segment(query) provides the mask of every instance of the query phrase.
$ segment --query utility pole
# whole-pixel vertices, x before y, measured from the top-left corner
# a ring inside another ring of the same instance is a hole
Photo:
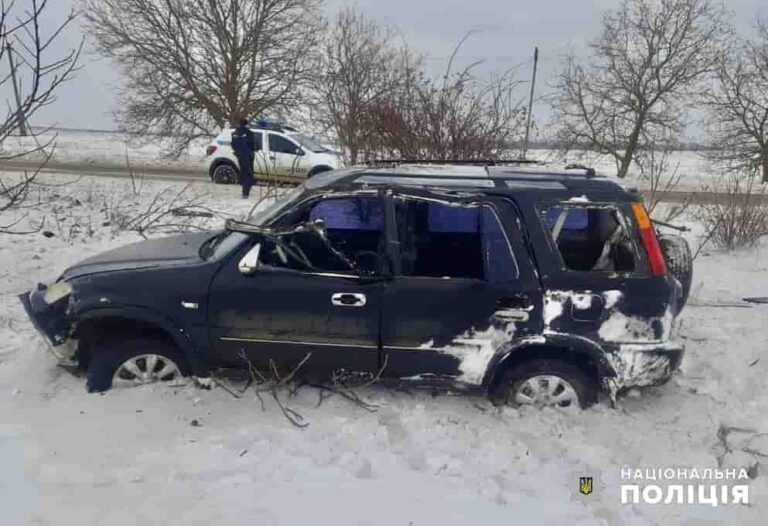
[[[537,68],[539,52],[538,47],[535,47],[534,56],[534,64],[529,103],[528,108],[526,128],[522,157],[525,161],[527,155],[527,151],[529,147],[530,130],[532,117],[532,108],[534,99],[536,78],[537,76]]]
[[[19,129],[20,136],[27,136],[27,128],[25,116],[23,112],[21,99],[19,91],[19,88],[16,77],[16,70],[13,58],[13,50],[10,43],[7,43],[6,50],[10,67],[11,78],[13,86],[17,107],[17,122]]]

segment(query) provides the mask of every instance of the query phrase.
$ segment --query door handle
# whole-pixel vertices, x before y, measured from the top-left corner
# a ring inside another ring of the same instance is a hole
[[[504,322],[525,322],[529,321],[530,317],[529,313],[527,311],[518,309],[504,309],[494,313],[494,317],[498,320]]]
[[[364,307],[367,302],[366,296],[364,294],[356,293],[336,293],[332,295],[331,301],[334,306],[345,307]]]
[[[496,308],[500,310],[508,309],[517,310],[524,310],[530,308],[532,304],[531,298],[526,294],[519,294],[498,299],[496,303]]]

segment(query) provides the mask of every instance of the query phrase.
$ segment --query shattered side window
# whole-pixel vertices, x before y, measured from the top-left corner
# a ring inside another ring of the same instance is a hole
[[[542,212],[542,219],[567,269],[579,271],[634,272],[636,263],[634,245],[630,231],[629,224],[619,210],[613,207],[597,206],[553,206]]]
[[[280,236],[281,242],[269,247],[269,264],[300,270],[320,272],[343,272],[369,274],[375,273],[381,268],[380,246],[384,228],[384,216],[382,202],[378,197],[366,196],[352,196],[318,200],[312,204],[297,217],[298,230]],[[302,225],[315,225],[310,227]]]
[[[518,278],[518,268],[505,233],[493,209],[479,204],[459,205],[414,199],[406,199],[397,203],[397,226],[401,249],[401,267],[404,275],[422,277],[475,279],[496,282],[512,281]]]
[[[355,271],[355,265],[338,251],[334,249],[322,233],[311,229],[304,229],[296,232],[261,241],[262,245],[259,260],[264,265],[307,272],[327,272],[350,273]]]

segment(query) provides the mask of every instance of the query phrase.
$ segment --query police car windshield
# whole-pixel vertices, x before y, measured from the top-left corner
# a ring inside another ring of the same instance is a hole
[[[328,151],[328,149],[324,147],[318,142],[312,138],[300,133],[294,133],[289,136],[301,144],[301,146],[315,153],[320,153]]]

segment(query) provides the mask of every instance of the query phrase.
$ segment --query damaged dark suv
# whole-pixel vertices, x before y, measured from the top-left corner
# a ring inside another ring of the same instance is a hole
[[[56,282],[20,296],[30,317],[61,361],[86,371],[89,390],[104,391],[114,385],[180,380],[184,376],[204,377],[221,368],[270,367],[313,373],[349,372],[379,374],[386,379],[436,387],[482,390],[499,403],[586,407],[595,402],[601,389],[614,396],[625,389],[666,382],[681,363],[683,348],[672,340],[673,325],[690,287],[690,258],[678,276],[670,274],[668,255],[688,251],[684,242],[661,243],[638,194],[587,169],[557,170],[522,164],[461,164],[391,163],[320,174],[263,208],[247,222],[228,222],[224,231],[152,240],[107,252],[68,269]]]

